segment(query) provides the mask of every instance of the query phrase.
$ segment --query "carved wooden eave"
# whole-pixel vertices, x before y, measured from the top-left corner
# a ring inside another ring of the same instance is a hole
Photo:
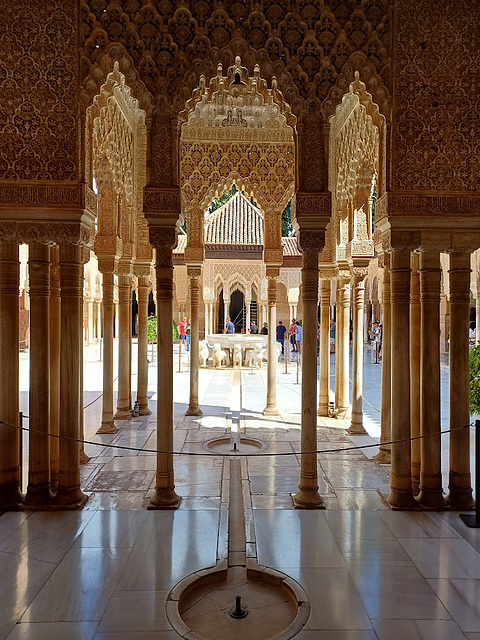
[[[426,249],[435,249],[443,252],[474,251],[480,246],[480,195],[461,192],[456,193],[390,192],[381,197],[376,204],[376,220],[375,245],[387,250],[394,248]]]

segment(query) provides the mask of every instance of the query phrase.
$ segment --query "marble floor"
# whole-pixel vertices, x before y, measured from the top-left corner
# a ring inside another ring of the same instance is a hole
[[[207,443],[236,431],[264,442],[263,454],[284,454],[245,458],[245,513],[247,556],[291,576],[303,586],[311,601],[311,615],[304,629],[295,637],[301,640],[480,640],[480,530],[466,528],[456,512],[391,512],[384,500],[389,487],[389,468],[372,462],[376,447],[362,451],[352,446],[378,443],[381,365],[373,365],[370,350],[365,351],[366,426],[370,434],[359,439],[347,436],[343,422],[324,418],[318,420],[319,486],[328,508],[318,511],[294,511],[291,496],[298,486],[300,437],[300,391],[295,364],[279,365],[277,374],[279,418],[263,417],[266,389],[266,371],[217,371],[201,369],[199,384],[203,417],[185,417],[189,385],[188,358],[175,356],[175,461],[176,491],[183,497],[178,511],[145,511],[153,487],[155,474],[156,370],[153,362],[149,372],[152,415],[116,423],[121,429],[115,435],[95,435],[101,417],[101,363],[97,345],[85,349],[85,438],[95,444],[85,445],[90,461],[82,467],[82,483],[90,499],[82,512],[7,512],[0,516],[0,640],[154,640],[178,639],[165,614],[166,597],[173,586],[192,572],[211,566],[225,556],[228,460],[208,452]],[[21,354],[22,409],[28,414],[28,354]],[[448,369],[443,369],[442,393],[448,388]],[[128,446],[134,450],[111,448],[107,445]]]

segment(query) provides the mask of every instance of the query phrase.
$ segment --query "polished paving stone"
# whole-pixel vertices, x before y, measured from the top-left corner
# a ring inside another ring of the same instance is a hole
[[[7,512],[0,517],[0,640],[173,640],[179,636],[171,629],[165,614],[165,602],[170,588],[195,570],[213,566],[225,547],[225,500],[228,493],[229,465],[219,456],[208,454],[205,445],[210,439],[227,435],[231,426],[265,443],[264,452],[289,455],[249,456],[243,464],[248,555],[291,576],[305,588],[312,605],[310,618],[297,640],[480,640],[480,531],[466,528],[456,512],[392,512],[384,500],[389,488],[389,466],[378,466],[371,459],[376,449],[349,449],[361,444],[378,444],[381,366],[372,364],[372,352],[365,350],[365,423],[370,435],[351,438],[345,430],[349,423],[325,418],[318,419],[318,467],[320,488],[327,510],[295,511],[291,496],[298,488],[300,465],[300,389],[294,364],[285,375],[283,363],[277,370],[279,417],[263,417],[266,391],[266,369],[242,373],[242,405],[232,386],[232,371],[201,369],[199,391],[203,417],[185,417],[189,386],[188,357],[183,353],[180,374],[175,353],[175,450],[182,453],[174,457],[176,490],[183,497],[178,511],[146,511],[146,506],[155,486],[155,461],[156,425],[155,415],[119,422],[118,434],[96,436],[101,416],[102,363],[98,359],[98,346],[86,348],[85,404],[95,401],[85,411],[86,448],[92,460],[82,468],[82,483],[90,498],[82,512]],[[22,410],[28,400],[28,354],[21,354]],[[151,410],[156,410],[156,368],[150,367]],[[444,473],[448,467],[448,436],[442,439]],[[448,391],[448,370],[442,366],[442,395]],[[443,426],[448,427],[447,404],[442,403]],[[135,450],[108,448],[108,444],[131,447]],[[23,458],[27,466],[28,438]],[[131,362],[136,363],[136,344]]]

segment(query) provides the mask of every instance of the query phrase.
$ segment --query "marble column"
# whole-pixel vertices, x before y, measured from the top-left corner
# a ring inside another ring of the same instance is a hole
[[[302,362],[301,446],[302,455],[301,460],[299,489],[294,498],[295,508],[324,508],[324,502],[318,491],[317,440],[317,359],[316,354],[317,330],[318,284],[318,248],[310,244],[310,237],[302,241],[301,235],[302,265],[302,282],[301,286],[303,315],[302,332],[303,349]]]
[[[204,325],[205,329],[204,332],[205,340],[209,332],[209,304],[208,302],[204,302]]]
[[[84,432],[84,354],[83,325],[83,319],[84,299],[82,295],[80,302],[80,311],[82,340],[80,346],[80,353],[79,357],[80,369],[80,437],[82,441],[85,439]],[[83,442],[80,445],[80,464],[82,465],[87,463],[90,461],[90,457],[86,454]],[[88,261],[89,253],[84,251],[83,254],[83,265]],[[82,267],[82,289],[83,291],[84,271]]]
[[[421,456],[420,486],[417,499],[421,505],[427,508],[438,509],[444,507],[446,503],[443,496],[441,466],[440,379],[440,283],[441,277],[440,252],[435,250],[421,252],[419,261],[420,283],[421,321],[420,400],[420,432],[423,437],[420,442]]]
[[[148,309],[149,279],[147,275],[138,275],[138,285],[137,289],[138,295],[138,358],[137,401],[139,404],[139,415],[150,415],[151,412],[148,406]]]
[[[117,408],[114,419],[131,419],[131,401],[129,393],[131,373],[130,366],[130,353],[131,315],[132,279],[131,275],[118,275],[118,282],[119,307],[118,320],[118,385]]]
[[[96,336],[98,341],[100,341],[102,336],[102,308],[101,301],[97,301],[97,317]]]
[[[412,438],[418,438],[420,435],[420,390],[421,328],[420,280],[418,269],[419,267],[419,254],[414,251],[411,255],[411,268],[410,319],[410,401],[411,423],[411,434]],[[411,447],[411,470],[413,494],[418,496],[420,484],[421,456],[421,443],[420,439],[412,440]]]
[[[187,273],[190,284],[190,386],[189,405],[186,411],[185,415],[190,416],[201,416],[202,412],[199,406],[198,386],[199,370],[199,307],[201,266],[187,266]]]
[[[450,435],[449,491],[446,500],[453,508],[466,509],[473,507],[473,502],[470,471],[470,428],[462,428],[470,424],[469,399],[469,341],[470,287],[470,253],[451,253],[449,257],[450,263],[449,273],[450,313],[451,323],[449,360],[450,368]]]
[[[88,344],[92,344],[94,337],[94,304],[93,300],[89,300],[87,304],[88,304]]]
[[[30,310],[30,374],[29,397],[29,460],[27,492],[23,500],[24,504],[36,506],[47,505],[53,497],[50,490],[50,455],[48,434],[50,425],[50,347],[49,304],[50,282],[50,248],[47,244],[31,243],[29,247],[29,259],[28,263]]]
[[[68,508],[79,508],[86,502],[87,498],[80,488],[80,419],[81,404],[80,393],[81,386],[80,375],[80,356],[82,343],[81,320],[81,301],[83,294],[83,274],[82,251],[80,246],[61,244],[59,251],[61,302],[61,313],[60,404],[60,436],[65,438],[60,440],[58,490],[54,501],[56,505]]]
[[[334,392],[336,410],[338,410],[339,402],[339,364],[341,360],[341,352],[343,344],[341,339],[342,331],[342,323],[343,315],[340,311],[341,300],[340,283],[338,278],[335,283],[335,323],[336,327],[335,332],[335,394]]]
[[[341,279],[338,284],[339,286],[339,305],[337,308],[337,317],[340,322],[340,327],[337,323],[336,333],[337,339],[338,377],[336,384],[336,388],[338,388],[337,417],[347,419],[350,414],[349,389],[349,334],[350,324],[349,320],[350,316],[349,312],[350,302],[350,290],[349,281],[345,279]]]
[[[227,320],[226,320],[229,315],[229,311],[230,303],[226,301],[224,301],[224,318],[223,329],[225,329]]]
[[[19,425],[19,252],[17,242],[0,241],[0,361],[3,374],[0,386],[0,420],[11,425]],[[20,477],[19,430],[0,423],[0,508],[8,508],[13,507],[21,501],[20,485]]]
[[[157,392],[158,396],[157,411],[157,463],[155,491],[149,502],[148,509],[176,508],[182,499],[175,493],[173,458],[172,454],[174,443],[173,431],[174,427],[173,416],[173,343],[172,328],[173,306],[173,276],[172,249],[176,241],[175,228],[171,229],[150,229],[150,241],[156,250],[157,312],[158,321],[157,328],[157,351],[158,373]]]
[[[352,407],[351,424],[348,432],[352,434],[367,434],[363,424],[363,325],[365,288],[364,279],[365,275],[354,275],[352,280],[353,290],[353,349],[352,372]]]
[[[103,337],[103,384],[102,407],[102,421],[97,433],[115,433],[119,430],[115,427],[114,421],[113,406],[113,346],[114,324],[114,282],[113,265],[110,269],[102,268],[102,287],[103,297],[102,301],[103,317],[103,325],[102,329]]]
[[[275,267],[267,267],[266,272],[268,283],[268,343],[267,360],[267,397],[266,406],[262,413],[265,415],[279,415],[276,403],[276,376],[277,364],[276,331],[276,312],[277,290],[277,280],[279,273],[279,268]]]
[[[250,307],[251,303],[250,301],[246,301],[246,320],[245,333],[248,334],[250,329],[251,321]]]
[[[391,464],[391,445],[386,443],[391,441],[391,396],[392,392],[391,381],[391,314],[390,291],[390,257],[388,253],[384,253],[383,258],[383,284],[382,288],[383,308],[382,359],[381,404],[381,422],[380,445],[378,454],[374,458],[375,462],[382,464]]]
[[[320,300],[320,350],[319,401],[317,414],[320,416],[328,416],[330,376],[330,308],[331,286],[330,279],[321,279]]]
[[[475,343],[476,347],[480,342],[480,284],[477,280],[477,287],[476,292],[477,290],[476,303],[476,329],[475,336],[476,334]]]
[[[50,251],[51,266],[50,271],[50,297],[49,302],[50,324],[50,424],[49,432],[52,436],[50,440],[50,482],[51,490],[55,493],[58,485],[59,463],[59,441],[58,437],[60,424],[60,323],[61,319],[60,296],[59,250],[58,246],[51,246]]]
[[[412,509],[417,505],[412,493],[411,471],[410,418],[410,329],[409,325],[410,299],[410,249],[393,249],[391,253],[390,272],[391,300],[391,378],[392,389],[391,420],[392,440],[403,440],[392,445],[391,474],[391,490],[387,500],[393,509]]]

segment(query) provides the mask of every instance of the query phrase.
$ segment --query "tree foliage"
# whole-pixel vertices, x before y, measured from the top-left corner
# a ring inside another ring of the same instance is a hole
[[[470,414],[480,414],[480,345],[470,349],[469,358],[469,378],[470,384],[469,386]]]
[[[157,316],[153,316],[148,318],[147,325],[147,339],[149,343],[157,343]],[[177,326],[174,320],[172,320],[172,337],[173,341],[177,340],[179,336]]]

